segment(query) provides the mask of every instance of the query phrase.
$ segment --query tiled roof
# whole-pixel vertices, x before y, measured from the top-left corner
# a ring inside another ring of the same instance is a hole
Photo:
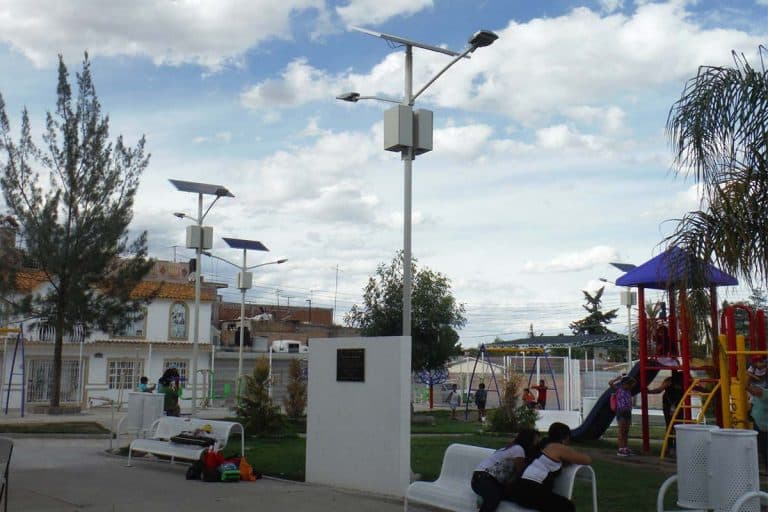
[[[45,273],[39,270],[33,269],[25,269],[16,273],[16,289],[22,292],[30,292],[40,285],[48,281]]]
[[[195,286],[191,283],[177,283],[154,281],[143,281],[134,288],[131,294],[131,299],[142,299],[150,297],[154,294],[158,298],[177,300],[194,300],[195,294]],[[216,300],[216,290],[206,287],[201,287],[201,300],[206,301],[212,301]]]

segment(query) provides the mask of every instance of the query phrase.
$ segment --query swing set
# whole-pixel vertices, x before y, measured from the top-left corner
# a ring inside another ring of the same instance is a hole
[[[561,409],[560,399],[555,376],[547,351],[542,348],[528,348],[488,347],[484,344],[481,344],[477,353],[470,378],[468,389],[468,397],[472,395],[473,389],[472,385],[477,370],[478,362],[485,364],[485,360],[491,354],[497,355],[528,354],[532,354],[534,357],[529,374],[527,387],[530,388],[538,363],[540,357],[543,357],[553,383],[553,389],[557,403],[557,410]],[[493,364],[489,363],[491,375],[499,402],[501,404],[501,395]],[[469,414],[469,400],[465,401],[465,420],[468,420]]]

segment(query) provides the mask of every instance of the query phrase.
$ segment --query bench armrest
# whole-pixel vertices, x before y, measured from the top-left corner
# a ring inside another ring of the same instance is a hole
[[[598,509],[597,500],[596,475],[592,467],[587,465],[568,465],[563,467],[562,471],[555,481],[553,487],[554,492],[569,499],[572,498],[573,489],[577,473],[586,473],[586,477],[591,481],[593,508],[593,512],[597,512]]]

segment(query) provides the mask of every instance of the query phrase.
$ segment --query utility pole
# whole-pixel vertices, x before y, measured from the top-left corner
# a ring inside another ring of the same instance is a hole
[[[337,263],[336,268],[335,288],[334,295],[334,302],[333,311],[332,324],[335,324],[335,319],[337,304],[338,281],[339,275],[339,266]]]

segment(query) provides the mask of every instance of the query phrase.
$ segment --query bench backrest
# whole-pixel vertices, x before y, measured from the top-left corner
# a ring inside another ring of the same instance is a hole
[[[211,425],[211,432],[205,435],[215,438],[222,446],[226,445],[233,428],[238,432],[242,431],[239,423],[231,422],[215,421],[202,419],[173,417],[163,417],[158,420],[156,429],[153,436],[154,439],[168,439],[185,431],[193,432],[197,429],[201,429],[207,425]]]
[[[437,482],[444,484],[449,484],[452,482],[460,482],[466,485],[470,482],[472,474],[479,463],[493,453],[493,449],[461,444],[456,443],[449,446],[446,450],[444,456],[440,475]]]

